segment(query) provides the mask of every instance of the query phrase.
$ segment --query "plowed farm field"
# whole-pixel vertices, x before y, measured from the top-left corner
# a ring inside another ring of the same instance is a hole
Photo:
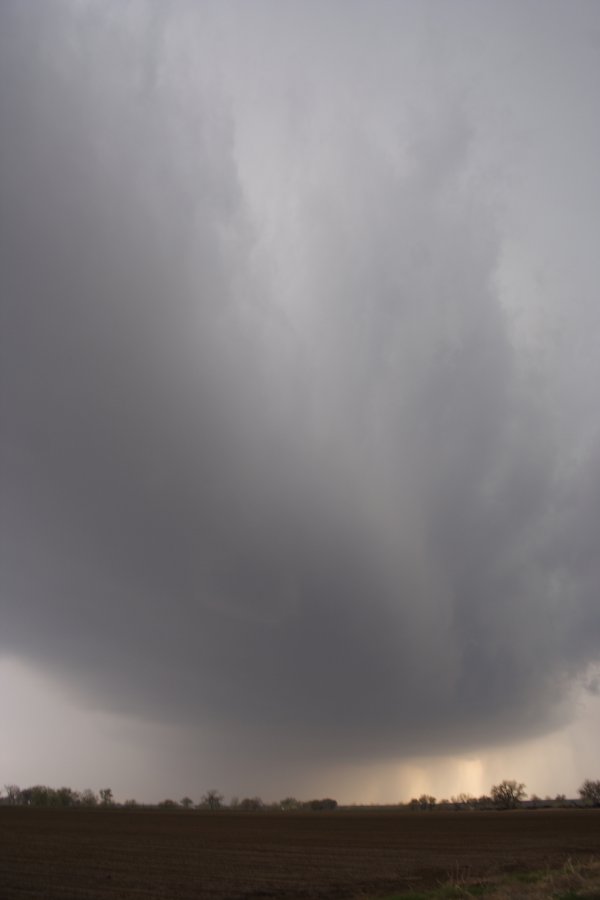
[[[180,900],[241,900],[311,898],[352,898],[434,888],[458,871],[477,877],[493,877],[499,873],[538,870],[600,855],[600,810],[552,810],[501,812],[418,813],[338,810],[332,813],[256,813],[103,809],[44,810],[2,807],[0,811],[0,900]]]

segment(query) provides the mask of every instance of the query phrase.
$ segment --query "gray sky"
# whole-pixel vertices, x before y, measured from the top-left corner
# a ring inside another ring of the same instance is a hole
[[[600,8],[595,2],[121,2],[4,2],[0,8],[1,390],[2,565],[0,643],[0,698],[10,713],[0,757],[3,781],[111,782],[123,795],[202,791],[213,784],[235,793],[335,793],[346,799],[384,799],[424,784],[445,793],[487,785],[485,777],[524,777],[500,768],[537,758],[538,791],[575,791],[592,759],[572,746],[597,739],[600,641],[600,505],[599,378]]]

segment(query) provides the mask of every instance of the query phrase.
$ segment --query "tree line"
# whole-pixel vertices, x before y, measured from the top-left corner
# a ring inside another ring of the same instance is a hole
[[[162,809],[196,809],[213,810],[230,809],[251,812],[263,810],[298,811],[331,811],[338,808],[337,800],[326,798],[302,801],[290,796],[275,803],[266,803],[258,796],[241,798],[233,797],[226,805],[224,795],[214,788],[207,791],[196,804],[188,795],[178,801],[168,798],[156,804],[141,804],[132,798],[116,804],[112,788],[103,788],[96,792],[89,789],[77,791],[69,787],[54,788],[44,785],[38,785],[22,788],[14,784],[6,784],[0,795],[0,805],[62,808],[85,807],[156,807]],[[505,780],[491,787],[490,794],[477,797],[464,793],[438,801],[434,796],[427,794],[414,798],[407,804],[401,803],[396,805],[413,811],[494,809],[515,809],[526,803],[531,806],[581,805],[591,807],[600,807],[600,780],[585,779],[578,791],[580,801],[570,801],[563,795],[559,794],[554,798],[547,797],[543,800],[534,794],[528,799],[524,784],[513,780]]]
[[[82,807],[111,806],[115,804],[112,789],[108,788],[100,789],[97,793],[88,788],[82,791],[76,791],[69,787],[64,786],[56,789],[45,785],[34,785],[23,789],[14,784],[6,784],[5,789],[5,795],[0,794],[0,803],[13,806],[58,807]]]
[[[477,797],[464,793],[439,801],[433,796],[425,794],[411,800],[407,806],[414,811],[430,811],[435,808],[442,809],[515,809],[527,802],[529,806],[572,805],[578,801],[568,801],[564,794],[558,794],[553,798],[548,796],[543,800],[534,794],[528,799],[524,784],[513,780],[505,780],[491,787],[490,794]],[[579,799],[579,805],[600,807],[600,780],[594,781],[587,778],[578,789]]]
[[[98,807],[155,807],[163,809],[204,809],[208,810],[231,809],[251,812],[268,809],[321,811],[336,809],[338,805],[336,799],[328,798],[300,801],[292,797],[288,797],[274,804],[267,804],[258,796],[241,798],[233,797],[227,805],[224,795],[216,789],[209,789],[196,804],[191,797],[186,796],[177,801],[167,798],[155,804],[140,803],[134,799],[128,799],[121,803],[116,802],[111,788],[100,789],[97,793],[89,789],[77,791],[69,787],[52,788],[46,785],[36,785],[22,789],[17,784],[5,784],[4,794],[0,791],[0,805],[62,808],[85,807],[89,808]]]

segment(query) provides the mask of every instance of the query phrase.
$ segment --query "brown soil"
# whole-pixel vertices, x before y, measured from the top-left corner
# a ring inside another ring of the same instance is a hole
[[[567,860],[584,860],[600,853],[600,810],[549,810],[502,812],[418,813],[340,810],[333,813],[298,813],[174,812],[142,810],[42,810],[0,807],[0,900],[150,900],[257,900],[261,898],[337,898],[345,900],[363,895],[427,889],[455,877],[492,877],[498,873],[559,867]]]

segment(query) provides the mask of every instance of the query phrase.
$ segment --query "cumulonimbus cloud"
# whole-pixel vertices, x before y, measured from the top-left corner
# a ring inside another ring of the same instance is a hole
[[[255,70],[236,24],[213,8],[97,5],[4,5],[1,44],[2,335],[3,647],[58,672],[88,700],[143,717],[202,725],[226,736],[242,734],[262,755],[276,733],[278,751],[325,758],[364,759],[479,744],[553,726],[566,690],[598,655],[597,446],[580,453],[580,434],[557,427],[552,378],[528,344],[519,343],[497,283],[505,237],[479,155],[485,125],[458,89],[440,87],[444,63],[424,59],[425,83],[404,93],[395,83],[388,49],[386,79],[351,75],[355,57],[335,35],[316,40],[315,75],[278,57]],[[257,50],[267,35],[292,41],[289,23],[261,21],[247,41]],[[353,29],[361,10],[352,9],[347,46],[362,46]]]

